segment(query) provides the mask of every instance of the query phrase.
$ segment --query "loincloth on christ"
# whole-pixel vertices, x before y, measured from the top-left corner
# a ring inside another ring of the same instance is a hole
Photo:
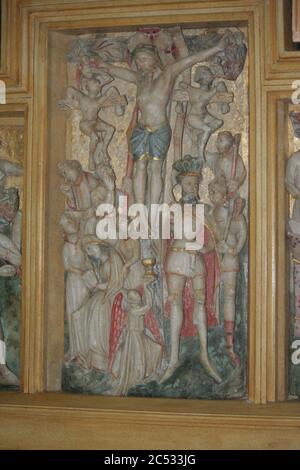
[[[134,161],[145,159],[162,160],[166,157],[170,144],[172,133],[169,123],[165,123],[157,129],[152,131],[151,129],[139,123],[133,130],[130,140],[130,150]]]

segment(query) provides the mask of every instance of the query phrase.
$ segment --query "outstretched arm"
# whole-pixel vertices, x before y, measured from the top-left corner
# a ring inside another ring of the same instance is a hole
[[[200,62],[205,61],[214,55],[222,51],[223,51],[225,45],[225,41],[228,37],[224,35],[216,46],[210,48],[206,50],[198,52],[182,59],[169,66],[168,69],[174,79],[179,75],[185,70],[190,67]]]
[[[190,56],[182,59],[175,63],[170,66],[169,70],[172,75],[174,79],[188,68],[189,68],[198,63],[205,61],[214,55],[223,50],[223,48],[218,45],[204,51],[201,51]]]
[[[127,100],[125,95],[121,95],[116,87],[112,86],[104,93],[102,95],[98,100],[99,106],[104,107],[109,107],[114,106],[119,104],[124,106],[127,105]]]
[[[100,68],[105,70],[106,71],[111,75],[116,78],[119,78],[125,81],[137,84],[137,73],[131,70],[122,67],[116,66],[112,64],[106,63],[105,64],[104,62],[100,64]]]
[[[192,91],[194,87],[187,83],[183,81],[180,81],[178,85],[179,89],[182,90],[186,91],[188,94],[191,89]]]

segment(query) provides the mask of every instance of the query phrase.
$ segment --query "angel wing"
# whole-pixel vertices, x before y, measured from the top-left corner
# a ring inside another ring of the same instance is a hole
[[[15,266],[9,265],[4,265],[0,267],[0,277],[13,277],[15,276],[17,272],[17,268]]]
[[[112,85],[109,89],[104,92],[99,100],[99,104],[101,104],[101,107],[109,107],[117,105],[123,105],[123,106],[127,105],[127,99],[125,95],[120,95],[120,94],[117,88],[113,86]]]
[[[122,304],[123,298],[123,293],[119,292],[115,297],[112,308],[112,315],[110,332],[109,345],[108,370],[111,372],[114,361],[116,353],[119,349],[121,336],[124,329],[127,317],[127,314],[123,308]]]
[[[233,100],[233,94],[231,93],[221,92],[223,93],[219,92],[211,99],[210,104],[215,103],[231,103]]]
[[[164,342],[160,332],[154,315],[152,309],[146,313],[146,314],[144,318],[144,326],[149,329],[153,336],[159,345],[164,346]]]

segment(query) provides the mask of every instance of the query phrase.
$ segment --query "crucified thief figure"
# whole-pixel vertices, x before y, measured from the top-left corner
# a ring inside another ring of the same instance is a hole
[[[157,48],[149,44],[138,44],[132,53],[132,57],[138,71],[129,70],[112,64],[101,64],[101,68],[104,68],[111,76],[136,84],[137,88],[136,99],[139,115],[139,120],[130,137],[130,149],[135,165],[133,180],[133,187],[135,202],[145,204],[147,186],[149,183],[150,193],[150,204],[159,203],[162,189],[162,165],[169,149],[172,133],[167,115],[167,108],[176,79],[183,71],[197,63],[204,61],[223,50],[225,45],[225,34],[216,46],[181,59],[169,64],[161,71],[161,66]],[[149,164],[149,181],[147,181],[148,166]]]

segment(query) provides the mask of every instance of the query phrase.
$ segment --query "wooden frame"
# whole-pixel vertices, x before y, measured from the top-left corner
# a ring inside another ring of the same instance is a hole
[[[286,50],[286,42],[284,22],[284,16],[285,0],[266,0],[261,3],[264,3],[265,15],[264,30],[265,28],[265,41],[266,51],[268,51],[265,62],[265,76],[266,80],[278,80],[282,81],[286,79],[291,79],[299,77],[300,63],[300,51]],[[292,30],[290,36],[292,39]]]
[[[299,42],[300,38],[300,30],[299,32],[300,24],[299,25],[300,14],[299,16],[300,8],[299,10],[300,5],[298,0],[293,0],[293,16],[292,20],[293,30],[293,41],[298,42]]]
[[[282,163],[276,161],[277,101],[290,96],[291,83],[300,69],[299,52],[285,52],[282,48],[282,33],[274,37],[274,27],[281,24],[283,0],[192,0],[185,2],[174,0],[85,0],[3,0],[5,24],[3,40],[4,59],[1,64],[1,77],[8,84],[8,102],[23,109],[27,128],[26,163],[26,225],[24,229],[24,280],[23,303],[22,389],[24,393],[0,393],[0,414],[3,425],[0,430],[0,448],[256,448],[299,448],[300,422],[300,405],[296,403],[265,403],[286,400],[284,368],[286,361],[284,299],[283,276],[279,268],[284,257],[282,215],[282,202],[276,191],[278,175],[282,175]],[[214,402],[156,399],[74,396],[62,393],[43,393],[46,338],[44,313],[45,299],[45,237],[46,229],[45,206],[47,159],[47,70],[49,35],[53,31],[71,31],[110,27],[125,27],[146,24],[203,24],[221,22],[231,24],[247,24],[249,30],[250,154],[250,193],[249,358],[249,398],[252,404],[245,402]],[[16,52],[12,55],[12,43],[18,44]],[[6,110],[0,107],[0,113]]]

